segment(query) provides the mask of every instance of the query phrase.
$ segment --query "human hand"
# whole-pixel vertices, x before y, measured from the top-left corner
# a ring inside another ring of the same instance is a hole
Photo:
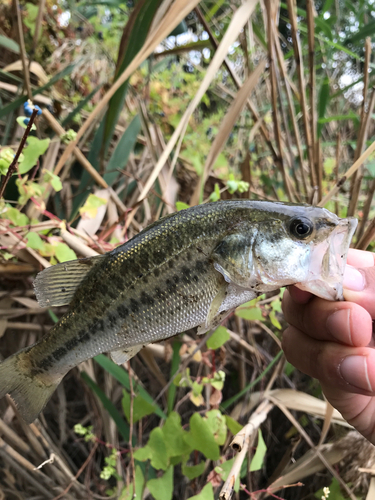
[[[284,293],[282,305],[285,317],[290,325],[284,332],[282,346],[288,361],[301,371],[319,380],[326,398],[342,415],[345,419],[373,444],[375,444],[375,352],[373,338],[373,320],[375,320],[375,254],[350,248],[344,278],[344,292],[345,302],[329,302],[292,286]]]

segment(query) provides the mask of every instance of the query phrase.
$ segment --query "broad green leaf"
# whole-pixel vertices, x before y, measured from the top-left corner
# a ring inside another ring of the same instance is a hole
[[[261,311],[260,307],[253,307],[246,309],[242,307],[241,308],[236,310],[235,314],[240,317],[247,320],[254,321],[252,320],[257,320],[264,321],[264,318]]]
[[[64,243],[61,242],[56,245],[55,249],[55,253],[56,257],[60,263],[69,261],[77,259],[75,252]]]
[[[209,349],[217,349],[227,342],[230,338],[230,334],[229,334],[227,329],[223,326],[219,326],[215,331],[211,337],[206,341],[206,344]]]
[[[31,168],[35,166],[39,157],[45,153],[50,143],[49,137],[43,140],[36,138],[38,137],[29,136],[27,140],[27,145],[24,149],[23,152],[24,157],[18,168],[20,174],[24,174],[28,172]]]
[[[97,217],[96,216],[99,208],[107,203],[107,199],[99,197],[93,194],[89,194],[89,195],[84,205],[79,210],[79,212],[83,217],[88,219]]]
[[[164,436],[164,441],[166,445],[168,457],[174,457],[182,455],[189,454],[193,449],[188,440],[183,439],[188,435],[188,432],[184,430],[181,425],[181,418],[179,414],[173,411],[168,417],[163,427],[162,428],[162,432]]]
[[[225,415],[226,423],[228,428],[234,436],[235,435],[244,427],[242,425],[238,423],[238,422],[228,415]]]
[[[119,175],[119,169],[123,169],[127,164],[129,157],[135,146],[141,127],[141,123],[139,115],[136,115],[126,129],[118,142],[114,151],[107,165],[106,170],[107,173],[104,176],[104,180],[111,186]]]
[[[258,444],[250,465],[250,471],[256,471],[261,469],[263,465],[263,461],[267,450],[266,444],[265,443],[260,429],[258,429]]]
[[[191,207],[187,204],[183,202],[179,201],[176,202],[176,207],[177,211],[180,211],[186,209]]]
[[[13,207],[11,207],[6,210],[6,212],[2,214],[2,218],[7,218],[12,222],[14,226],[24,226],[28,224],[29,223],[29,219],[26,215],[22,213],[17,209]]]
[[[145,447],[139,449],[135,451],[134,456],[135,459],[142,461],[149,459],[153,468],[158,469],[167,470],[168,465],[168,461],[167,450],[164,436],[161,428],[157,427],[151,431],[150,436],[148,442]]]
[[[207,412],[206,415],[207,422],[210,428],[213,433],[215,441],[219,445],[224,445],[227,434],[226,420],[223,414],[217,409],[214,409]]]
[[[123,420],[114,404],[107,397],[104,393],[90,377],[85,372],[81,372],[81,376],[83,379],[98,397],[102,403],[104,407],[108,412],[116,424],[119,432],[125,441],[129,443],[129,427],[127,423]]]
[[[4,47],[4,48],[17,54],[19,54],[20,53],[20,49],[18,43],[15,42],[15,41],[8,37],[3,35],[0,35],[0,47]]]
[[[182,465],[182,473],[186,476],[187,476],[189,480],[192,480],[199,476],[204,472],[205,466],[205,462],[202,462],[198,464],[193,466]]]
[[[188,500],[214,500],[214,496],[212,484],[213,483],[209,482],[203,488],[200,493],[189,498]]]
[[[186,437],[184,438],[187,443],[193,447],[193,449],[200,451],[208,458],[212,460],[218,460],[220,456],[220,452],[219,447],[214,438],[213,431],[210,427],[206,420],[203,419],[198,413],[194,413],[190,419],[190,431]]]
[[[166,471],[162,477],[155,479],[150,479],[146,485],[150,492],[153,497],[157,500],[172,500],[173,492],[173,475],[174,467],[170,466]]]
[[[269,315],[271,322],[277,329],[281,330],[282,328],[282,327],[278,319],[277,318],[274,310],[272,310]]]
[[[57,192],[61,191],[62,187],[62,183],[59,176],[54,174],[51,172],[47,170],[45,170],[43,179],[45,182],[49,182],[55,191]]]
[[[103,354],[96,355],[94,358],[97,363],[109,373],[129,391],[130,391],[130,387],[129,376],[127,372],[120,366],[115,363],[109,358]],[[133,387],[135,392],[139,392],[143,399],[154,406],[154,412],[161,418],[166,419],[167,417],[158,405],[154,403],[153,399],[150,395],[142,386],[135,385],[133,381]]]
[[[29,232],[26,236],[27,241],[27,245],[26,246],[35,250],[39,250],[44,247],[44,242],[38,234],[34,232]]]
[[[147,415],[153,414],[155,409],[153,405],[146,401],[142,396],[138,394],[133,400],[133,423],[137,422]],[[130,395],[124,388],[123,392],[122,405],[125,416],[130,424]]]
[[[136,465],[135,470],[135,494],[136,494],[135,498],[139,499],[143,498],[142,497],[145,481],[144,476],[141,467],[138,465]],[[133,497],[134,491],[134,484],[132,483],[127,485],[121,493],[119,500],[133,500],[134,496]]]

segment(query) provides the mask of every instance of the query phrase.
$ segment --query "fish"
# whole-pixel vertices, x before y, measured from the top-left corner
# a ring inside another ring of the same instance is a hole
[[[214,329],[240,305],[262,294],[293,284],[327,300],[344,300],[342,282],[349,246],[357,224],[356,218],[341,218],[323,208],[302,204],[245,200],[220,201],[192,207],[164,217],[150,225],[131,239],[106,254],[57,264],[40,272],[33,283],[39,306],[45,307],[69,305],[69,309],[47,334],[34,344],[19,351],[0,363],[0,397],[10,394],[24,420],[30,424],[36,419],[67,372],[80,363],[102,353],[109,353],[116,363],[121,364],[130,359],[146,345],[163,340],[192,329],[199,335]]]

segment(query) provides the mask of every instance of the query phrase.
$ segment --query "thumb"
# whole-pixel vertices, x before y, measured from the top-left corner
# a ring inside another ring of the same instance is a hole
[[[345,271],[343,283],[344,289],[344,296],[345,300],[358,304],[367,310],[373,319],[375,319],[375,267],[356,268],[347,264]]]

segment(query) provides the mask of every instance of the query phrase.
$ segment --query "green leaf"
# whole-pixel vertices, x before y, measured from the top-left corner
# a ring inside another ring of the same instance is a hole
[[[168,464],[167,447],[166,449],[165,439],[161,428],[157,427],[151,431],[150,436],[148,442],[145,447],[139,449],[135,451],[134,456],[135,459],[142,461],[149,459],[153,468],[158,469],[167,470]]]
[[[29,136],[27,140],[27,145],[24,149],[23,152],[24,157],[22,162],[19,163],[19,170],[20,174],[24,174],[28,172],[31,168],[35,166],[39,157],[45,153],[50,143],[49,137],[43,140],[36,138],[38,137]]]
[[[319,120],[324,118],[325,116],[326,108],[329,101],[329,96],[330,90],[329,79],[327,76],[323,81],[321,88],[320,88],[318,104],[318,116]],[[321,135],[321,132],[323,128],[323,124],[322,122],[318,122],[317,127],[317,131],[318,139]]]
[[[269,315],[271,322],[277,329],[281,330],[282,328],[281,324],[280,323],[277,318],[274,310],[272,310]]]
[[[203,419],[198,413],[194,413],[190,419],[190,431],[185,438],[185,442],[193,447],[193,449],[200,451],[208,458],[212,460],[218,460],[220,456],[220,452],[218,444],[217,444],[213,435],[213,432],[206,420]]]
[[[31,232],[26,235],[27,242],[26,246],[35,250],[39,250],[44,247],[44,242],[38,234],[34,232]]]
[[[21,127],[21,128],[25,129],[27,128],[27,124],[25,122],[26,117],[24,116],[20,116],[18,117],[17,117],[16,121]],[[36,127],[34,123],[33,123],[30,129],[31,131],[36,130]]]
[[[104,180],[111,186],[119,175],[118,169],[124,168],[127,164],[129,157],[135,146],[137,139],[137,137],[141,129],[141,123],[139,115],[136,115],[126,129],[118,142],[108,163],[106,169],[106,173],[104,176]]]
[[[267,450],[266,444],[265,443],[260,429],[258,429],[258,443],[256,451],[252,459],[250,466],[250,471],[256,471],[261,469],[263,465],[263,461]]]
[[[104,393],[90,377],[85,372],[81,372],[81,377],[92,390],[98,397],[102,403],[104,407],[108,412],[116,424],[119,432],[125,441],[129,443],[129,427],[127,423],[121,418],[120,414],[115,406],[107,397]]]
[[[209,482],[204,487],[199,494],[193,496],[188,499],[189,500],[214,500],[214,496],[212,484],[213,483]]]
[[[186,209],[191,207],[187,204],[183,202],[179,201],[176,202],[176,207],[177,211],[180,211]]]
[[[139,499],[143,498],[142,497],[145,481],[144,476],[141,467],[138,465],[136,465],[135,472],[135,494],[136,494],[135,498]],[[120,500],[133,500],[134,496],[134,484],[132,483],[127,485],[121,493]]]
[[[157,500],[172,500],[173,492],[173,475],[174,467],[170,466],[166,471],[162,477],[155,479],[150,479],[146,485],[150,492],[153,497]]]
[[[74,251],[64,243],[60,242],[62,243],[58,243],[55,247],[55,255],[59,262],[65,262],[78,259]]]
[[[29,222],[29,218],[24,214],[23,214],[17,209],[13,207],[11,207],[7,209],[7,210],[2,216],[3,218],[6,217],[12,222],[14,226],[24,226],[28,224]]]
[[[155,409],[153,405],[146,401],[142,396],[138,394],[133,400],[133,423],[137,422],[147,415],[153,414]],[[124,413],[129,423],[130,423],[130,395],[124,388],[123,392],[122,405]]]
[[[228,415],[225,415],[226,423],[228,428],[234,436],[235,435],[244,427],[242,425],[238,423],[238,422]]]
[[[206,344],[209,349],[217,349],[223,345],[230,339],[230,334],[229,334],[227,329],[223,326],[219,326],[215,331],[211,337],[206,341]]]
[[[20,53],[20,49],[18,43],[17,43],[10,38],[6,36],[2,35],[0,35],[0,46],[5,48],[6,49],[15,53],[18,54]]]
[[[367,37],[373,37],[375,33],[375,20],[374,20],[367,22],[357,33],[348,38],[345,42],[346,45],[350,44],[354,44],[359,41],[363,40]]]
[[[164,437],[164,441],[166,445],[168,457],[174,457],[189,454],[193,449],[188,440],[183,438],[188,437],[188,432],[184,431],[181,425],[181,418],[179,414],[173,411],[168,417],[163,427],[162,428],[162,432]]]
[[[216,472],[220,474],[223,481],[226,481],[232,468],[233,464],[235,460],[235,457],[231,459],[224,462],[218,466],[214,468],[215,472]],[[237,492],[239,491],[240,483],[240,478],[241,474],[238,474],[234,486],[234,491]],[[247,465],[247,457],[244,462],[244,464],[246,463]]]
[[[100,354],[94,357],[96,362],[116,379],[124,387],[130,392],[130,387],[129,376],[127,372],[120,366],[116,364],[109,358],[103,354]],[[154,412],[162,419],[166,419],[168,417],[166,415],[156,403],[154,403],[153,399],[150,395],[142,386],[138,386],[134,383],[134,390],[140,394],[143,398],[147,402],[152,404],[154,408]]]
[[[199,476],[204,472],[205,466],[205,462],[202,462],[198,464],[193,466],[182,465],[182,473],[186,476],[187,476],[189,480],[192,480]]]
[[[55,191],[58,192],[62,190],[62,183],[59,176],[54,174],[51,172],[47,170],[45,170],[43,180],[50,183]]]
[[[240,309],[236,310],[235,314],[239,317],[250,321],[257,320],[264,321],[264,318],[261,311],[260,307],[253,307],[246,309],[241,307]]]
[[[214,409],[207,412],[206,415],[207,422],[210,428],[214,435],[215,440],[218,445],[222,445],[225,443],[227,432],[226,420],[223,414],[217,409]]]
[[[98,212],[99,208],[107,203],[107,199],[99,197],[93,194],[89,194],[89,195],[84,205],[79,209],[79,213],[86,218],[95,218]]]
[[[100,89],[102,86],[102,84],[100,84],[94,88],[84,99],[80,100],[78,104],[64,119],[61,123],[62,127],[65,129],[70,125],[72,121],[76,114],[78,114],[95,95]]]

